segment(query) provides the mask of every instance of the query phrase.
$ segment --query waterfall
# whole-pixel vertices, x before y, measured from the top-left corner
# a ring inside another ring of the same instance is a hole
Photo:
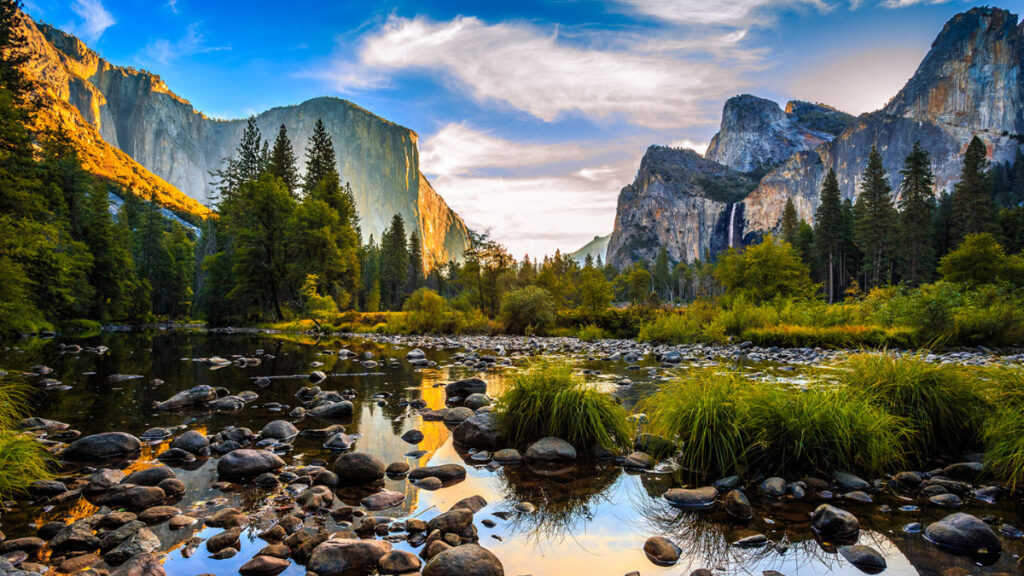
[[[731,210],[729,222],[728,235],[728,247],[732,249],[734,242],[734,225],[737,203],[733,203],[731,206]]]

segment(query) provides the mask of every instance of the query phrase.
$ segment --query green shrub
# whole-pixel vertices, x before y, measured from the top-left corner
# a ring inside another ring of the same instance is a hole
[[[500,318],[507,331],[517,334],[536,333],[542,333],[554,324],[556,312],[556,306],[553,298],[545,289],[535,286],[528,287],[508,292],[503,296],[500,309]]]
[[[53,461],[52,456],[43,449],[41,445],[29,436],[16,432],[17,423],[24,415],[23,411],[27,398],[27,387],[9,381],[0,383],[0,498],[8,498],[24,490],[34,481],[50,477],[50,467]]]
[[[659,315],[652,321],[642,326],[637,337],[641,341],[674,344],[697,343],[695,342],[713,343],[724,342],[726,338],[724,326],[718,320],[721,311],[714,303],[700,300],[692,303],[686,307],[673,312]]]
[[[759,346],[804,347],[817,347],[838,349],[845,348],[873,348],[910,346],[916,339],[915,332],[911,329],[903,327],[884,328],[877,326],[849,325],[817,327],[785,324],[745,330],[741,335],[741,340],[748,340]]]
[[[586,454],[596,446],[611,448],[628,446],[631,434],[627,413],[611,396],[586,385],[567,364],[539,363],[512,375],[508,388],[496,403],[494,412],[497,425],[512,446],[523,447],[543,437],[552,436],[564,439]]]
[[[581,340],[589,342],[605,339],[609,336],[599,327],[593,324],[589,324],[578,329],[575,334],[575,337]]]
[[[919,454],[922,458],[960,453],[977,446],[981,437],[981,427],[986,408],[982,385],[966,368],[953,364],[934,364],[916,356],[899,356],[889,353],[853,355],[843,363],[839,381],[851,390],[867,394],[888,412],[906,418],[912,431],[908,447],[909,451]]]
[[[654,309],[640,306],[633,306],[626,308],[608,308],[599,312],[582,309],[560,311],[556,321],[558,326],[575,330],[588,325],[595,325],[612,337],[619,338],[635,338],[644,324],[654,320],[658,311]]]

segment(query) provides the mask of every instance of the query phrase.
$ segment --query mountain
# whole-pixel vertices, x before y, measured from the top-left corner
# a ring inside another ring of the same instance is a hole
[[[146,71],[110,64],[73,36],[48,25],[24,19],[34,58],[33,66],[46,91],[59,103],[62,116],[72,117],[75,130],[81,132],[87,148],[117,149],[133,159],[132,171],[163,182],[166,188],[179,190],[194,203],[208,201],[213,190],[209,172],[220,167],[223,159],[232,156],[247,121],[210,119],[168,88],[160,77]],[[379,117],[350,102],[335,98],[316,98],[297,105],[270,109],[255,116],[263,136],[273,139],[282,123],[286,126],[298,157],[304,158],[305,147],[317,119],[322,119],[333,141],[343,182],[351,183],[365,236],[379,237],[397,212],[422,232],[425,267],[461,257],[468,244],[469,233],[461,218],[448,207],[419,170],[418,134]]]
[[[593,239],[577,250],[569,254],[568,257],[574,260],[581,265],[585,262],[587,255],[596,260],[599,256],[603,262],[606,258],[607,248],[611,234],[603,236],[595,236]]]
[[[784,113],[769,101],[746,95],[730,99],[724,106],[721,126],[704,158],[714,164],[694,167],[708,177],[721,174],[722,164],[756,179],[759,169],[770,168],[743,197],[735,198],[737,216],[729,216],[735,235],[749,240],[777,228],[787,199],[792,197],[799,216],[811,223],[818,204],[822,181],[829,168],[835,169],[843,196],[854,200],[859,190],[860,178],[872,145],[878,147],[893,187],[897,191],[903,160],[917,141],[931,154],[937,192],[950,191],[959,176],[963,151],[975,134],[986,143],[990,161],[1011,161],[1024,139],[1024,26],[1019,25],[1017,16],[1003,9],[981,7],[956,15],[944,26],[912,78],[883,109],[854,118],[823,106],[791,101]],[[659,245],[667,245],[671,257],[698,255],[723,249],[722,241],[712,242],[721,229],[723,203],[708,204],[705,193],[687,184],[677,184],[673,195],[638,193],[637,181],[620,192],[619,209],[608,253],[617,266],[627,265],[635,257],[655,253]],[[671,177],[670,173],[660,174],[656,168],[647,180]],[[688,181],[700,181],[701,174],[692,174]]]

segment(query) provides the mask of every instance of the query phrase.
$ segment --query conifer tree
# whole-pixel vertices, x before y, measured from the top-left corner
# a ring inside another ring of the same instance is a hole
[[[269,156],[266,142],[263,141],[255,116],[251,116],[248,120],[234,157],[224,161],[225,167],[210,174],[218,181],[218,192],[221,199],[229,197],[235,193],[241,185],[254,181],[267,169],[267,163]]]
[[[408,287],[409,291],[414,291],[423,285],[424,275],[424,268],[422,244],[418,230],[413,229],[409,236],[408,248],[409,258],[409,283]]]
[[[394,310],[400,308],[407,286],[409,259],[404,220],[400,214],[395,214],[388,229],[382,234],[379,270],[381,297],[381,304],[384,309]]]
[[[287,133],[285,125],[281,124],[271,152],[268,167],[268,172],[282,180],[294,197],[298,193],[299,181],[297,169],[297,162],[293,147]]]
[[[781,237],[782,240],[796,247],[796,237],[799,223],[796,209],[791,197],[788,197],[782,214],[780,227]]]
[[[318,119],[314,127],[314,131],[309,140],[306,151],[306,164],[302,187],[304,193],[308,194],[331,172],[337,174],[340,182],[340,175],[338,171],[333,143],[321,119]]]
[[[934,212],[935,204],[933,188],[934,183],[929,154],[921,147],[919,142],[915,142],[913,149],[907,157],[903,168],[899,202],[900,234],[899,253],[901,257],[901,274],[904,280],[913,285],[921,284],[929,279],[934,265]]]
[[[862,271],[866,286],[875,287],[892,280],[893,270],[894,240],[898,215],[892,202],[890,185],[878,149],[874,146],[869,155],[868,162],[862,178],[861,191],[855,206],[857,214],[854,224],[854,238],[864,257],[862,264]]]
[[[952,197],[952,241],[955,247],[967,234],[995,233],[995,207],[990,193],[991,187],[988,171],[987,150],[981,139],[975,136],[969,144],[965,153],[959,182],[955,185]]]
[[[657,254],[652,279],[654,286],[654,290],[661,298],[666,299],[670,298],[671,284],[671,273],[669,259],[666,248],[661,246]]]
[[[841,273],[843,260],[844,232],[843,202],[834,170],[829,169],[824,181],[821,193],[820,202],[815,215],[814,236],[818,257],[823,273],[829,303],[837,301],[842,291]]]

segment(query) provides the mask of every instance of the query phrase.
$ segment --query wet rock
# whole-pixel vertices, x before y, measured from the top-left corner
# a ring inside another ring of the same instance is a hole
[[[945,493],[932,496],[929,498],[929,502],[933,505],[942,508],[954,508],[962,505],[962,500],[957,495],[950,493]]]
[[[535,442],[528,447],[524,457],[528,460],[547,462],[566,461],[570,461],[575,460],[577,456],[575,448],[570,444],[564,440],[554,437],[545,437]]]
[[[422,576],[504,576],[503,566],[495,555],[477,544],[466,544],[442,551],[431,558],[423,568]]]
[[[393,550],[380,558],[378,562],[379,566],[379,570],[380,574],[395,575],[413,573],[419,572],[422,565],[421,560],[415,555],[405,551],[397,550]]]
[[[67,487],[64,483],[54,480],[39,480],[34,482],[27,487],[27,491],[29,495],[36,499],[53,497],[68,491]]]
[[[856,537],[859,531],[859,522],[854,515],[846,511],[827,504],[822,504],[812,513],[812,528],[824,537],[843,539]]]
[[[152,486],[132,486],[124,492],[124,505],[129,508],[136,509],[143,509],[151,507],[162,502],[166,499],[166,495],[160,487]]]
[[[62,458],[70,461],[89,462],[130,455],[141,450],[141,441],[136,437],[126,433],[118,432],[107,432],[84,437],[74,441],[62,451]]]
[[[456,427],[453,432],[454,441],[466,447],[488,450],[498,450],[504,443],[503,438],[496,426],[493,415],[490,413],[474,414],[467,418]]]
[[[520,464],[524,459],[519,451],[511,448],[505,448],[493,453],[492,457],[494,461],[504,464]]]
[[[401,477],[407,474],[410,468],[409,463],[396,461],[389,464],[385,470],[385,474],[389,477]]]
[[[206,519],[205,523],[210,527],[225,528],[237,528],[246,526],[249,522],[248,517],[238,509],[229,507],[216,511],[213,515]]]
[[[460,509],[468,510],[472,513],[475,514],[487,506],[487,502],[485,498],[479,495],[474,495],[461,500],[452,505],[449,510]]]
[[[160,548],[160,540],[154,533],[147,528],[143,527],[130,536],[130,537],[113,549],[103,555],[104,560],[108,565],[116,566],[126,562],[130,559],[139,555],[155,551]]]
[[[180,514],[181,510],[172,506],[155,506],[146,509],[138,514],[138,520],[148,524],[159,523],[170,519]]]
[[[287,421],[283,420],[275,420],[265,425],[260,432],[261,438],[272,438],[280,440],[288,440],[298,435],[299,431],[294,425]]]
[[[313,550],[307,565],[308,570],[320,576],[358,576],[372,574],[379,566],[379,560],[393,548],[389,542],[377,540],[336,539],[322,542]]]
[[[777,499],[781,498],[785,495],[786,485],[785,480],[779,477],[772,477],[763,481],[760,486],[762,494],[767,498]]]
[[[274,453],[265,450],[239,449],[226,454],[219,459],[217,468],[218,474],[223,477],[250,477],[281,468],[285,465],[284,461]]]
[[[466,477],[466,470],[463,466],[456,464],[442,464],[444,465],[422,467],[412,470],[408,476],[410,480],[416,480],[430,477],[434,477],[445,483],[461,480]]]
[[[854,491],[844,494],[843,497],[844,499],[858,504],[866,504],[872,502],[871,496],[866,493],[862,491]]]
[[[323,382],[327,378],[326,374],[322,371],[313,371],[309,376],[309,380],[314,384],[318,384]]]
[[[184,482],[176,478],[168,478],[161,481],[157,486],[159,488],[164,491],[167,496],[173,496],[183,494],[186,489]]]
[[[78,521],[61,529],[49,542],[50,548],[57,554],[62,554],[68,552],[85,552],[92,551],[98,548],[101,540],[93,534],[93,526],[83,521]]]
[[[366,510],[373,511],[385,510],[397,506],[405,500],[405,493],[385,490],[370,495],[362,499],[360,503]]]
[[[766,536],[758,533],[759,534],[754,534],[743,537],[733,543],[733,545],[742,548],[758,548],[766,546],[769,542]]]
[[[324,444],[324,447],[330,450],[339,451],[346,451],[352,448],[356,440],[357,439],[343,432],[340,432],[330,437]]]
[[[335,419],[344,418],[352,416],[354,409],[353,403],[346,401],[339,401],[318,405],[308,410],[307,414],[314,417],[324,419]]]
[[[158,456],[158,461],[175,464],[181,464],[193,462],[196,460],[195,455],[177,448],[169,448]]]
[[[653,468],[654,464],[653,458],[644,452],[634,451],[624,458],[622,463],[625,468],[637,470],[647,470]]]
[[[996,555],[1002,552],[1001,543],[991,528],[986,523],[974,516],[963,513],[954,513],[937,522],[928,525],[924,532],[925,537],[932,542],[941,547],[970,554],[985,555]]]
[[[296,498],[296,502],[305,510],[319,510],[331,508],[334,501],[334,495],[330,488],[323,486],[312,486],[299,494]]]
[[[187,390],[177,393],[167,400],[162,402],[157,402],[154,407],[158,410],[174,410],[194,406],[202,405],[217,399],[217,395],[216,391],[213,387],[206,385],[199,385]]]
[[[64,560],[57,566],[57,571],[61,573],[70,573],[79,572],[99,563],[102,559],[98,554],[92,553],[70,557]],[[0,574],[5,573],[1,569]]]
[[[673,488],[667,491],[663,494],[663,498],[676,507],[687,509],[702,509],[711,507],[714,503],[718,495],[718,490],[711,486],[692,489]]]
[[[243,576],[273,576],[282,572],[290,566],[290,562],[286,559],[276,557],[267,555],[257,555],[239,568],[239,573]]]
[[[185,515],[178,515],[173,517],[168,521],[168,525],[171,530],[179,530],[195,524],[199,521],[196,518]]]
[[[463,406],[471,410],[476,411],[480,408],[491,405],[491,399],[484,394],[480,393],[474,393],[466,397],[463,401]]]
[[[842,546],[837,551],[849,562],[864,572],[871,574],[876,574],[885,570],[887,566],[885,559],[877,550],[868,546],[861,545]]]
[[[871,490],[871,484],[864,480],[852,474],[837,471],[833,473],[833,478],[837,484],[844,492],[859,491],[867,491]]]
[[[232,528],[221,532],[209,538],[206,542],[206,547],[210,553],[215,553],[227,548],[233,548],[237,549],[241,546],[240,542],[241,528]]]
[[[445,391],[447,396],[455,396],[466,397],[472,394],[478,393],[485,394],[487,390],[486,382],[478,378],[468,378],[450,383],[445,386]]]
[[[275,524],[273,527],[258,534],[258,537],[269,542],[280,542],[286,539],[288,535],[287,530],[279,524]]]
[[[401,437],[402,440],[408,443],[413,444],[418,444],[423,441],[424,437],[423,433],[420,430],[412,429],[405,432]]]
[[[671,566],[678,562],[681,555],[681,550],[677,545],[666,538],[659,536],[655,536],[647,539],[643,549],[649,560],[654,563],[661,566]]]
[[[137,532],[146,527],[144,523],[137,520],[133,520],[110,532],[104,534],[100,542],[99,550],[106,551],[112,550],[127,540]]]
[[[720,492],[729,492],[740,487],[742,485],[742,481],[740,477],[736,475],[732,475],[718,480],[713,483],[713,486]]]
[[[914,490],[920,487],[924,480],[920,473],[909,471],[903,471],[893,475],[893,481],[900,487],[907,490]]]
[[[130,558],[122,565],[111,572],[109,576],[167,576],[162,564],[162,560],[156,555],[149,553],[143,553]]]
[[[425,545],[423,550],[420,555],[423,559],[429,560],[443,552],[452,548],[453,547],[443,540],[437,539]]]
[[[177,477],[171,468],[162,465],[133,472],[123,479],[122,484],[131,484],[141,486],[158,486],[163,480]]]
[[[241,411],[245,406],[245,402],[241,397],[230,395],[210,402],[206,405],[209,408],[217,411],[230,412]]]
[[[727,493],[724,499],[724,508],[729,515],[739,520],[748,520],[753,516],[752,508],[748,499],[745,494],[741,491],[734,489]]]
[[[447,424],[459,424],[474,416],[474,411],[463,406],[459,406],[448,410],[443,417],[443,421]]]
[[[365,453],[346,453],[338,457],[333,464],[333,471],[338,477],[339,485],[346,486],[355,486],[369,484],[385,477],[385,466],[380,460],[373,456]]]
[[[101,492],[105,491],[119,484],[125,477],[124,473],[120,470],[108,468],[103,468],[90,475],[88,482],[84,491],[88,493]]]
[[[45,546],[46,542],[40,538],[36,537],[23,537],[0,541],[0,554],[6,554],[15,551],[23,551],[30,555],[34,553]]]
[[[443,487],[443,482],[439,479],[435,477],[426,477],[418,480],[414,480],[413,484],[419,488],[430,491],[437,490]]]
[[[46,431],[50,432],[67,430],[71,425],[62,422],[36,417],[30,417],[20,420],[18,426],[20,429],[30,431]]]
[[[36,536],[45,540],[51,540],[62,530],[67,526],[63,522],[55,521],[50,521],[39,528],[36,532]]]
[[[980,462],[962,462],[950,465],[943,469],[943,475],[953,480],[973,482],[982,476],[986,467]]]

